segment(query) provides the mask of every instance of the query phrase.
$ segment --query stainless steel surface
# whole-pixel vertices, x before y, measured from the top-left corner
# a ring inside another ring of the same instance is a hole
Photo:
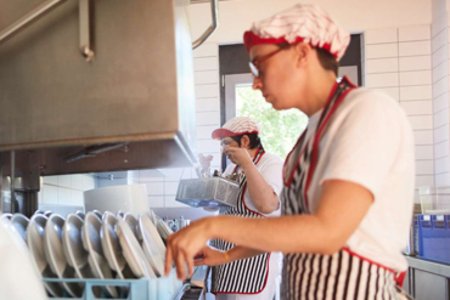
[[[218,24],[218,0],[210,0],[211,12],[211,24],[199,38],[195,40],[192,44],[192,48],[194,49],[201,45],[214,31],[217,28]]]
[[[91,12],[92,4],[92,0],[79,0],[79,32],[80,50],[82,54],[85,58],[87,62],[91,62],[94,57],[94,52],[91,45],[92,39],[92,35],[91,30],[93,21],[91,17],[92,17],[92,10]]]
[[[50,11],[66,0],[49,0],[42,3],[31,11],[27,13],[22,17],[17,20],[7,27],[0,31],[0,43],[11,37],[18,32]]]
[[[95,12],[94,27],[96,57],[89,65],[80,57],[78,41],[79,21],[78,1],[68,1],[34,23],[12,39],[5,40],[0,45],[0,126],[0,151],[16,150],[17,173],[25,172],[23,168],[31,165],[39,169],[42,175],[165,167],[191,165],[196,159],[191,148],[194,144],[195,122],[195,107],[192,58],[192,45],[186,12],[188,1],[146,0],[123,1],[119,0],[91,1]],[[3,15],[0,19],[0,28],[5,28],[41,2],[41,0],[0,0]],[[117,143],[129,143],[127,152],[119,149],[70,163],[64,161],[68,156],[82,152],[92,146]],[[2,163],[10,164],[10,159],[1,154]]]
[[[219,177],[209,177],[211,178],[187,179],[180,180],[175,200],[184,203],[193,207],[199,207],[218,208],[222,206],[236,206],[239,192],[239,183]]]

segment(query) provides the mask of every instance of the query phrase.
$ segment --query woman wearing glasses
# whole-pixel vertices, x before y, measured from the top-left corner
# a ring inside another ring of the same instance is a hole
[[[233,178],[240,183],[240,191],[237,201],[237,207],[221,209],[220,214],[228,216],[237,216],[251,218],[271,217],[280,216],[281,207],[279,197],[282,186],[281,174],[283,162],[279,157],[265,151],[259,137],[260,131],[259,126],[248,117],[238,116],[228,121],[220,128],[212,131],[212,138],[221,141],[223,154],[227,156],[232,163],[228,165],[223,176]],[[232,243],[222,240],[217,240],[210,243],[214,248],[205,248],[200,254],[204,259],[203,264],[213,265],[212,290],[218,300],[241,300],[245,299],[272,300],[276,290],[277,278],[280,274],[281,264],[281,253],[257,253],[258,255],[241,260],[235,260],[234,257],[240,257],[241,247],[235,248]]]
[[[349,42],[349,35],[318,6],[299,4],[253,25],[244,35],[244,42],[248,50],[254,79],[253,86],[262,92],[266,100],[279,110],[297,108],[309,116],[309,123],[285,161],[283,172],[283,189],[281,193],[282,216],[277,218],[251,219],[223,216],[198,221],[169,239],[166,264],[166,271],[175,262],[179,278],[183,278],[192,268],[195,256],[210,238],[220,238],[242,247],[241,256],[254,255],[255,251],[280,251],[285,253],[283,269],[282,299],[401,299],[399,290],[408,265],[401,253],[407,242],[413,203],[414,177],[414,147],[412,130],[406,116],[395,101],[383,93],[356,87],[345,77],[337,81],[337,65]]]

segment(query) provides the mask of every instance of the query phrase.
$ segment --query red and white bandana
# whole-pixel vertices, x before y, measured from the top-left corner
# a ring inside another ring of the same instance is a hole
[[[217,129],[212,132],[212,139],[222,139],[228,137],[239,136],[239,135],[259,133],[259,128],[256,122],[247,117],[240,116],[232,119],[226,122],[222,127]]]
[[[321,48],[329,52],[339,61],[343,56],[350,41],[350,37],[349,33],[336,23],[323,9],[316,5],[312,4],[298,4],[272,16],[258,22],[254,22],[250,30],[244,33],[244,43],[248,51],[252,46],[260,44],[279,44],[283,43],[294,44],[298,42],[305,42],[314,47]]]

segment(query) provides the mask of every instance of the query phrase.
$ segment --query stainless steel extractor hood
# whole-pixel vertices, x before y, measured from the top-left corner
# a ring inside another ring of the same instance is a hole
[[[167,0],[77,0],[59,1],[45,1],[59,3],[49,12],[13,36],[2,39],[0,33],[0,157],[4,173],[8,173],[11,155],[10,151],[14,149],[17,169],[31,169],[43,175],[179,166],[190,166],[195,160],[195,108],[192,57],[192,43],[186,12],[189,1]],[[38,9],[43,0],[0,0],[1,13],[0,29],[3,33],[30,11]]]

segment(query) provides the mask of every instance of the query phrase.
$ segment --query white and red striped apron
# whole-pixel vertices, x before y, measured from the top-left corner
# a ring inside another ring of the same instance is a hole
[[[234,293],[239,294],[258,294],[265,288],[267,281],[269,270],[269,263],[270,253],[266,253],[250,258],[236,261],[215,267],[213,267],[212,282],[212,292],[222,294]],[[229,209],[222,214],[227,215],[257,218],[264,216],[260,213],[249,208],[245,202],[245,194],[247,187],[247,181],[245,175],[240,182],[240,190],[236,207]],[[215,240],[212,244],[217,248],[227,251],[236,245],[222,240]],[[263,148],[259,148],[253,159],[254,164],[257,166],[264,153]]]
[[[326,255],[310,253],[296,253],[286,254],[284,259],[282,287],[282,299],[290,299],[294,300],[305,299],[346,299],[350,300],[365,299],[398,299],[396,282],[402,281],[404,274],[398,274],[393,270],[360,256],[345,248],[332,255]],[[334,86],[327,103],[322,112],[314,132],[306,138],[307,129],[300,137],[286,159],[283,171],[284,186],[281,195],[282,215],[305,214],[311,214],[307,191],[308,192],[320,154],[320,141],[327,129],[330,119],[348,94],[355,86],[344,77],[341,81]]]

